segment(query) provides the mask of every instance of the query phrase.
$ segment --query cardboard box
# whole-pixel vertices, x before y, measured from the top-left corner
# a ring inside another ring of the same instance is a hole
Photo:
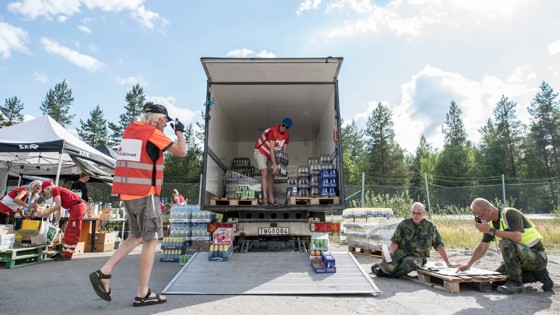
[[[90,242],[92,230],[92,222],[94,221],[83,221],[82,224],[82,228],[80,234],[79,242]],[[96,224],[96,232],[97,232],[99,228],[99,224]]]
[[[196,251],[201,251],[205,252],[209,251],[211,243],[210,241],[192,241],[192,245],[191,248]]]
[[[0,235],[7,234],[14,234],[13,225],[0,225]]]
[[[94,246],[94,252],[101,252],[110,251],[114,250],[114,242],[112,243],[104,244],[100,244],[96,243]],[[91,252],[91,246],[88,242],[87,244],[86,242],[85,251],[90,252]]]
[[[12,234],[0,234],[0,245],[12,244],[16,242],[15,241],[16,236],[13,232]]]
[[[3,250],[12,249],[14,245],[15,244],[12,243],[8,244],[1,244],[0,246],[0,250]]]
[[[117,237],[117,232],[108,232],[102,233],[104,232],[99,232],[95,234],[95,245],[113,244],[113,247]],[[89,234],[89,235],[88,239],[86,243],[89,243],[91,239],[92,234]]]
[[[73,254],[74,256],[76,255],[80,255],[84,253],[85,247],[85,242],[78,242],[78,244],[77,244]]]
[[[20,230],[33,231],[38,231],[40,227],[41,221],[39,220],[23,220],[22,223],[22,225]]]

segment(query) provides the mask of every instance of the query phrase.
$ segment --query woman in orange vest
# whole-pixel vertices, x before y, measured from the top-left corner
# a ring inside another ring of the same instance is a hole
[[[163,237],[163,229],[160,206],[160,198],[163,175],[163,152],[167,151],[182,158],[186,155],[185,128],[183,124],[177,120],[171,124],[178,142],[173,141],[163,133],[164,128],[171,119],[168,115],[167,109],[163,106],[149,102],[145,105],[142,121],[130,123],[124,131],[121,143],[117,151],[117,162],[115,170],[112,190],[113,194],[119,194],[126,212],[130,231],[129,235],[103,267],[89,275],[90,281],[97,295],[104,300],[111,301],[111,292],[109,283],[113,269],[124,258],[139,244],[143,244],[140,261],[139,283],[134,301],[133,306],[144,306],[167,302],[167,297],[152,292],[149,288],[149,281],[158,240]]]

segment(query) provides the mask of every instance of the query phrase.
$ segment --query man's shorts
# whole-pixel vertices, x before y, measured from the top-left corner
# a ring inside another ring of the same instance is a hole
[[[160,208],[161,201],[158,195],[151,195],[142,198],[131,200],[123,200],[123,204],[128,216],[129,232],[132,237],[139,238],[141,237],[144,241],[155,240],[163,238],[163,233],[162,216]]]
[[[268,164],[269,159],[264,155],[261,153],[259,149],[255,149],[254,152],[254,157],[256,161],[258,169],[260,170],[269,168],[268,166],[269,162]]]

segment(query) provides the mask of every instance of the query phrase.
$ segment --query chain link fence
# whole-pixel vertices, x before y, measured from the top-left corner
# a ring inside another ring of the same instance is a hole
[[[499,206],[505,205],[517,208],[525,213],[534,213],[538,214],[557,213],[559,209],[558,205],[560,188],[560,183],[552,182],[522,183],[505,183],[504,187],[500,185],[486,185],[455,187],[447,187],[435,185],[429,185],[427,193],[425,187],[401,186],[364,185],[364,207],[391,207],[395,213],[407,213],[412,202],[418,201],[424,203],[433,214],[461,214],[470,213],[470,205],[473,199],[480,197],[487,199]],[[162,199],[166,203],[172,203],[172,190],[177,189],[188,200],[188,204],[199,204],[200,183],[178,183],[164,183],[162,189]],[[116,196],[111,196],[111,186],[104,183],[95,182],[87,184],[89,195],[95,202],[110,203],[114,206],[118,205],[120,199]],[[362,207],[362,185],[345,185],[345,204],[347,208]]]

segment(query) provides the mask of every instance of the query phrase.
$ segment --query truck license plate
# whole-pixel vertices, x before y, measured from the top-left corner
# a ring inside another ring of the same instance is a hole
[[[259,227],[258,230],[258,234],[261,235],[289,235],[289,227]]]

